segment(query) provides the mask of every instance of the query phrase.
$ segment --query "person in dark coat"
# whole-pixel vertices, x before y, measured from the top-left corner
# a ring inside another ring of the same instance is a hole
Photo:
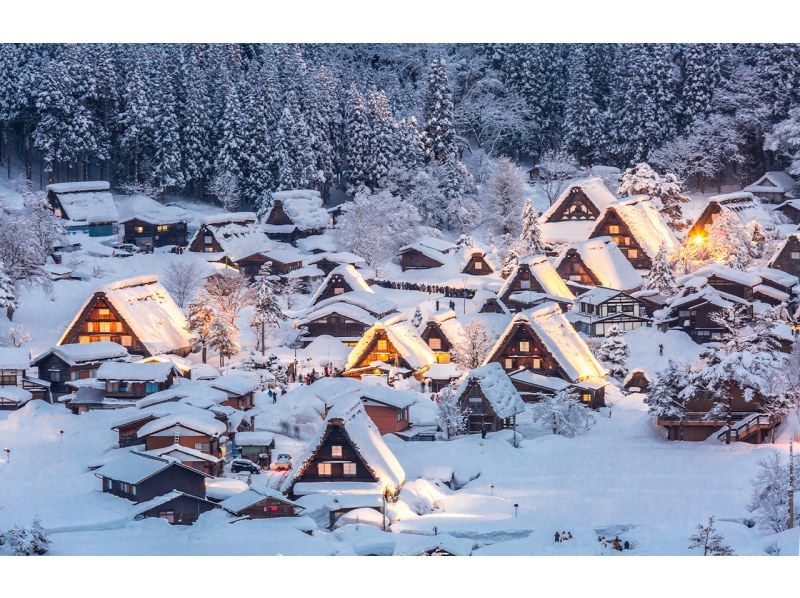
[[[554,537],[556,543],[557,543],[561,541],[560,534],[557,532],[555,532]]]
[[[435,303],[435,310],[438,311],[440,307],[439,300],[437,299]]]
[[[487,435],[487,431],[486,426],[482,426],[481,431],[481,435],[482,439],[485,439]]]
[[[625,550],[629,550],[630,549],[630,545],[629,541],[626,540],[623,545],[623,547]]]

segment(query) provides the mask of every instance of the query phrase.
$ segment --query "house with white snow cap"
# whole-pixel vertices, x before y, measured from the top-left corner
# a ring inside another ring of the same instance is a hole
[[[537,255],[521,258],[498,292],[498,297],[511,311],[520,311],[547,302],[558,302],[565,310],[574,301],[574,296],[546,256],[542,255]]]
[[[468,415],[468,429],[470,433],[479,433],[483,430],[491,432],[515,427],[516,415],[525,411],[525,404],[510,378],[499,363],[491,362],[478,368],[468,371],[459,381],[455,393],[461,407]]]
[[[66,221],[64,225],[68,232],[74,233],[83,232],[88,233],[92,237],[108,236],[116,234],[118,228],[119,214],[107,181],[84,181],[82,182],[56,183],[47,186],[47,198],[56,216]]]
[[[540,215],[539,220],[541,224],[542,238],[546,241],[552,243],[567,243],[585,240],[589,235],[595,223],[607,206],[616,200],[615,196],[611,193],[600,178],[595,177],[569,184],[551,206]]]
[[[411,269],[427,269],[441,267],[447,262],[448,256],[456,250],[457,246],[447,241],[426,236],[419,239],[414,243],[401,247],[399,253],[400,264],[403,271]]]
[[[638,290],[644,284],[644,280],[620,250],[609,237],[598,237],[585,241],[573,243],[562,251],[556,259],[554,265],[557,272],[576,293],[578,285],[585,287],[602,286],[627,292]]]
[[[787,200],[797,198],[797,181],[787,173],[782,171],[768,171],[754,182],[748,186],[744,187],[743,191],[750,192],[766,202],[775,204],[779,204]]]
[[[73,343],[113,342],[122,345],[131,353],[148,357],[164,353],[175,353],[186,356],[190,351],[191,337],[187,329],[185,316],[172,297],[155,276],[143,276],[116,282],[93,294],[83,305],[59,340],[58,345]]]
[[[265,220],[264,230],[270,239],[294,244],[299,239],[322,233],[331,221],[331,216],[323,206],[323,202],[319,192],[314,190],[300,189],[272,192],[273,205]]]

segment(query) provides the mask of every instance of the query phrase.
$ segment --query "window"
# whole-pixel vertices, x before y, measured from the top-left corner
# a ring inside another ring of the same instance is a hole
[[[523,289],[530,289],[531,287],[531,281],[528,279],[522,279],[524,280],[520,280],[520,288]]]
[[[388,341],[385,339],[379,339],[377,342],[377,350],[381,352],[386,352],[388,349]]]
[[[792,251],[791,254],[791,259],[794,260],[800,260],[800,252]]]
[[[111,479],[107,478],[104,479],[104,484],[105,488],[107,491],[111,491],[113,486],[113,483]]]
[[[334,295],[340,295],[344,293],[345,291],[343,287],[335,287],[334,290]]]
[[[620,229],[619,225],[610,225],[609,228],[609,233],[613,235],[615,234],[619,234],[620,230]]]
[[[165,232],[169,230],[169,226],[167,225],[158,225],[157,228],[157,232]]]
[[[332,467],[330,463],[319,463],[317,466],[317,471],[319,476],[327,477],[332,475]]]
[[[145,392],[148,394],[154,393],[158,391],[158,385],[156,382],[152,381],[148,381],[145,385]]]
[[[475,261],[474,266],[475,269],[478,270],[482,270],[483,266],[482,262],[480,261]]]
[[[590,403],[591,401],[591,394],[587,392],[586,392],[581,395],[581,399],[583,403]]]
[[[110,333],[111,331],[111,323],[109,322],[100,322],[99,324],[99,328],[98,332],[105,333]]]
[[[441,350],[441,339],[433,337],[428,339],[428,343],[429,347],[433,350]]]
[[[206,442],[196,442],[194,445],[194,449],[205,453],[210,453],[210,443]]]
[[[634,306],[631,304],[626,304],[622,306],[622,312],[625,313],[633,313],[634,311]]]
[[[542,359],[537,357],[533,359],[533,369],[541,369],[542,365]]]
[[[520,341],[519,344],[519,351],[523,353],[526,353],[530,351],[530,342],[528,341]]]
[[[513,363],[513,359],[507,357],[504,361],[504,365],[505,369],[513,369],[514,365]]]
[[[51,369],[50,371],[49,369],[49,380],[52,382],[60,382],[61,380],[61,374],[60,370],[55,369]]]
[[[16,374],[3,373],[0,377],[0,386],[15,386],[17,383],[17,378]]]
[[[690,314],[689,310],[679,310],[678,314],[680,318],[681,317],[688,317]]]
[[[175,524],[175,511],[159,511],[157,517],[165,520],[171,524]]]
[[[213,240],[213,239],[212,235],[205,235],[204,239],[204,243],[207,244],[212,244]]]
[[[343,450],[341,445],[332,445],[331,450],[331,454],[332,458],[342,458],[343,454]]]
[[[352,462],[347,462],[343,464],[343,474],[346,476],[353,476],[357,475],[357,464]]]
[[[91,342],[90,340],[90,336],[86,335],[80,335],[78,339],[78,342],[81,343],[87,343]]]
[[[570,274],[569,276],[569,280],[575,282],[581,282],[583,277],[579,274]]]
[[[708,330],[697,330],[696,333],[699,336],[710,336],[710,331]]]
[[[608,305],[607,308],[607,313],[612,314],[616,314],[617,312],[617,306]]]
[[[112,314],[111,313],[109,308],[100,308],[99,307],[98,312],[99,317],[104,318],[108,317]]]
[[[404,412],[401,410],[396,413],[396,421],[399,422],[404,420]]]
[[[136,226],[135,228],[135,232],[138,234],[140,234],[144,232],[144,230],[142,226]]]
[[[130,347],[132,344],[132,340],[131,336],[127,335],[124,335],[120,337],[120,344],[126,347]]]
[[[638,250],[636,249],[629,249],[627,252],[627,256],[631,259],[635,259],[639,257]]]

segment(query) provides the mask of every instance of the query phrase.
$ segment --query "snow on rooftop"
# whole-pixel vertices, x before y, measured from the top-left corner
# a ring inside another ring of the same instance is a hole
[[[510,379],[523,383],[555,391],[563,390],[571,387],[570,383],[560,378],[540,374],[527,369],[522,369],[510,374]]]
[[[248,377],[232,374],[227,374],[208,382],[209,386],[233,395],[242,396],[255,391],[259,385],[259,381]]]
[[[166,353],[183,349],[190,345],[191,337],[186,328],[186,317],[156,276],[143,276],[119,281],[108,286],[102,291],[108,300],[130,327],[133,332],[151,354]],[[73,321],[62,336],[61,341],[83,311],[83,306],[77,313]],[[91,296],[84,305],[91,301]]]
[[[352,305],[344,301],[335,301],[321,307],[308,312],[305,316],[298,320],[298,325],[306,324],[332,314],[338,314],[364,324],[370,327],[377,319],[366,310],[354,305]]]
[[[147,451],[143,454],[153,455],[157,457],[168,457],[181,462],[202,461],[208,462],[214,464],[219,463],[220,459],[207,453],[175,443],[168,446]]]
[[[707,278],[713,276],[738,283],[747,286],[752,287],[761,283],[762,281],[761,277],[753,273],[747,272],[726,266],[722,264],[713,263],[702,267],[693,272],[690,276],[695,277],[703,277]]]
[[[196,408],[193,413],[181,412],[161,417],[144,425],[137,434],[140,439],[153,434],[166,435],[176,435],[184,429],[204,434],[214,438],[226,434],[227,428],[223,423],[215,419],[211,412],[206,412]]]
[[[766,267],[756,267],[748,268],[747,272],[751,273],[760,277],[765,280],[767,280],[788,288],[792,288],[800,283],[800,278],[792,274],[777,269]]]
[[[110,183],[107,181],[78,181],[76,182],[55,183],[47,185],[47,190],[56,193],[68,193],[88,191],[106,191],[110,189]]]
[[[597,305],[620,294],[621,291],[613,288],[598,286],[590,289],[577,297],[577,302],[586,303],[593,305]]]
[[[486,364],[506,341],[506,337],[514,330],[515,326],[521,323],[528,324],[572,382],[576,382],[594,378],[604,378],[606,371],[598,361],[588,346],[568,321],[557,304],[551,303],[517,313],[487,356]]]
[[[477,381],[484,395],[491,405],[496,415],[501,418],[508,418],[525,410],[525,405],[509,377],[498,362],[490,362],[480,367],[468,371],[459,382],[455,394],[460,397],[466,390],[471,381]]]
[[[200,219],[200,225],[222,225],[230,223],[239,223],[246,224],[256,222],[257,218],[256,214],[252,212],[223,212],[223,213],[208,215]]]
[[[166,382],[169,377],[174,371],[174,366],[170,363],[140,363],[118,362],[103,362],[98,369],[96,376],[97,380],[149,381],[160,382]]]
[[[98,361],[109,359],[121,359],[129,356],[128,349],[119,344],[109,341],[100,341],[91,343],[70,343],[57,346],[34,360],[37,361],[52,353],[70,364],[75,364]]]
[[[244,431],[236,433],[235,442],[237,446],[270,446],[274,441],[274,434],[271,432],[258,430],[260,431]]]
[[[318,302],[321,295],[328,287],[333,277],[338,275],[342,277],[352,290],[351,292],[358,292],[374,294],[374,292],[357,269],[352,264],[341,264],[332,270],[326,277],[309,300],[309,305],[312,306]],[[345,293],[336,297],[341,298],[349,293]]]
[[[456,249],[456,245],[446,240],[429,236],[423,236],[416,241],[415,245],[420,245],[442,253],[448,253]]]
[[[384,331],[388,339],[400,356],[414,369],[421,369],[431,365],[437,361],[435,355],[427,344],[407,321],[393,317],[378,321],[369,329],[365,333],[353,348],[346,363],[346,370],[354,367],[366,353],[373,339]]]
[[[447,261],[447,256],[442,252],[438,250],[422,244],[418,242],[400,247],[399,254],[405,253],[409,251],[416,251],[428,258],[442,265],[444,265]]]
[[[142,195],[133,195],[135,196],[121,197],[117,198],[116,203],[119,212],[121,224],[134,219],[138,219],[153,225],[164,224],[172,224],[189,221],[190,216],[187,211],[179,207],[162,204],[150,197]]]
[[[237,514],[246,509],[266,499],[273,499],[297,507],[301,507],[276,490],[267,487],[259,486],[252,486],[247,491],[231,496],[220,503],[221,507],[235,514]]]
[[[574,296],[546,256],[542,255],[535,255],[521,259],[516,267],[506,280],[498,292],[498,295],[502,297],[509,290],[517,275],[520,267],[527,266],[530,270],[533,277],[538,283],[542,289],[544,293],[550,296],[563,298],[567,300],[573,300]]]
[[[14,386],[0,386],[0,404],[5,403],[14,403],[20,406],[25,404],[32,399],[32,393],[25,389]]]
[[[665,222],[655,207],[647,196],[636,196],[618,201],[608,206],[607,210],[614,210],[628,227],[631,233],[647,256],[654,259],[663,243],[668,253],[678,248],[679,244],[673,231]],[[598,223],[603,219],[603,215],[598,219]]]
[[[644,280],[609,237],[597,237],[586,241],[575,243],[563,251],[556,260],[556,268],[560,265],[572,248],[577,253],[583,262],[597,278],[602,286],[626,291],[639,288],[644,284]]]
[[[29,354],[27,349],[15,347],[0,347],[0,369],[9,370],[27,370],[30,366]]]
[[[797,186],[797,182],[787,173],[782,171],[768,171],[753,183],[743,188],[743,191],[756,192],[786,193],[794,191]]]
[[[172,387],[167,389],[150,394],[138,400],[136,403],[137,409],[143,409],[165,403],[182,401],[188,404],[193,404],[196,406],[222,403],[228,398],[227,394],[211,387],[205,384],[189,380],[179,379]]]
[[[330,215],[323,205],[319,191],[302,189],[284,191],[272,192],[273,199],[282,203],[283,209],[298,229],[304,231],[324,229],[330,224]]]
[[[115,223],[120,219],[117,207],[109,190],[109,183],[105,181],[85,181],[87,182],[60,183],[48,185],[47,189],[56,195],[66,218],[76,224],[81,223],[87,224],[111,222]]]
[[[175,460],[162,458],[134,451],[131,451],[123,454],[118,458],[104,465],[94,472],[97,476],[109,478],[121,482],[131,484],[137,484],[151,477],[171,465]]]
[[[594,177],[580,181],[574,182],[566,187],[551,206],[540,216],[540,221],[544,223],[558,210],[561,204],[567,199],[574,188],[578,188],[582,190],[587,197],[595,206],[601,214],[607,206],[616,200],[615,196],[608,189],[601,178],[597,177]]]

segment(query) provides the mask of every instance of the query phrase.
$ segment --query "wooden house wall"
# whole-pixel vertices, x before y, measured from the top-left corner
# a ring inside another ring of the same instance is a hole
[[[437,322],[429,321],[420,336],[435,353],[448,353],[454,349],[453,345],[444,333],[441,327]],[[431,344],[431,340],[438,339],[439,341],[439,348],[434,348]],[[441,361],[439,363],[447,363]]]
[[[781,251],[770,264],[771,267],[800,277],[800,241],[795,237],[789,237],[786,243]],[[796,257],[791,256],[794,253]]]
[[[481,276],[491,274],[493,270],[481,253],[473,253],[466,265],[462,270],[463,273],[473,275]]]
[[[491,432],[504,429],[512,425],[513,418],[509,418],[505,420],[497,416],[490,402],[485,396],[477,380],[471,380],[462,394],[458,399],[461,409],[468,413],[468,428],[470,433],[480,433],[484,426],[487,431]],[[480,403],[470,402],[470,397],[481,399]]]
[[[103,478],[103,491],[128,499],[138,503],[147,501],[175,490],[181,491],[201,498],[205,498],[205,477],[199,472],[181,467],[176,464],[171,464],[156,474],[136,485],[136,494],[125,493],[120,487],[119,483],[115,483],[111,489],[107,488],[106,478]]]
[[[187,226],[185,222],[179,222],[166,224],[162,225],[149,223],[139,219],[133,219],[124,223],[124,234],[123,238],[124,242],[134,244],[141,246],[151,245],[154,247],[160,247],[168,245],[186,245],[187,241]],[[158,231],[158,226],[165,226],[168,228],[163,231]]]
[[[252,519],[258,519],[293,516],[295,515],[295,507],[288,503],[271,498],[265,498],[256,504],[244,509],[237,514],[240,516],[246,516]]]
[[[197,520],[200,514],[205,513],[218,507],[207,501],[197,499],[187,496],[181,495],[171,500],[141,514],[142,517],[151,517],[167,519],[170,518],[173,525],[191,525]]]
[[[218,439],[197,432],[191,435],[182,435],[177,438],[177,444],[189,448],[201,451],[219,458],[221,456]],[[147,451],[165,448],[171,446],[175,443],[176,438],[172,435],[168,436],[150,435],[144,438],[145,446]],[[201,445],[208,445],[208,450],[201,447]]]
[[[217,240],[213,229],[207,225],[201,225],[201,226],[191,243],[189,247],[189,251],[195,252],[214,253],[218,253],[223,251],[222,247]]]
[[[577,220],[590,220],[595,219],[601,214],[599,210],[580,187],[573,187],[565,198],[551,215],[548,219],[548,222],[555,222]]]
[[[130,353],[147,357],[152,356],[119,313],[107,299],[102,291],[98,291],[87,304],[64,338],[62,344],[107,341],[115,342],[126,347]],[[100,332],[101,328],[108,328],[109,332]],[[103,308],[109,311],[104,314],[100,313]]]
[[[791,205],[788,204],[784,206],[776,209],[776,211],[780,212],[787,218],[789,222],[796,224],[800,224],[800,210]]]
[[[362,355],[354,369],[366,367],[374,361],[378,361],[386,363],[390,365],[402,366],[407,365],[402,358],[383,330],[376,333],[364,355]],[[385,342],[385,350],[379,347]]]
[[[351,319],[337,313],[333,313],[321,318],[308,322],[306,328],[308,336],[315,337],[323,335],[328,335],[337,337],[360,338],[368,330],[369,326],[365,324]]]
[[[553,376],[565,379],[565,375],[548,350],[529,326],[523,323],[518,323],[494,355],[492,355],[490,361],[500,363],[504,370],[509,371],[525,368],[542,375]],[[520,345],[523,341],[529,343],[527,351],[522,350]]]
[[[317,302],[355,290],[351,286],[341,274],[336,274],[329,278],[325,284],[325,287],[319,295],[317,299]]]
[[[403,271],[411,269],[427,269],[436,268],[442,266],[442,263],[427,256],[415,249],[411,248],[401,253],[401,267]]]
[[[275,200],[272,208],[266,220],[266,224],[283,226],[288,225],[293,225],[295,224],[283,208],[283,202],[279,200]]]
[[[747,285],[713,275],[707,278],[709,286],[710,286],[718,290],[746,300],[751,300],[753,295],[753,288]]]
[[[391,406],[373,405],[365,405],[365,411],[370,418],[377,427],[381,435],[403,431],[410,426],[408,419],[408,408],[399,409]]]
[[[105,395],[109,397],[122,398],[132,398],[139,399],[153,393],[168,389],[172,386],[174,379],[174,373],[170,373],[166,381],[156,383],[140,381],[127,382],[116,380],[105,380]]]
[[[259,253],[239,260],[235,263],[242,274],[251,278],[257,276],[260,272],[262,265],[268,261],[271,262],[270,274],[278,276],[285,275],[295,270],[299,269],[302,265],[300,261],[284,263]]]
[[[632,265],[637,269],[650,269],[652,264],[651,260],[647,255],[623,219],[619,216],[615,210],[610,209],[605,212],[605,215],[592,234],[590,238],[595,238],[605,236],[609,236]],[[618,227],[618,232],[611,233],[612,227]],[[635,258],[632,252],[636,251]]]
[[[589,286],[597,286],[601,284],[599,280],[589,268],[585,264],[577,251],[573,249],[569,249],[563,260],[558,265],[556,270],[560,277],[566,281],[577,282]]]
[[[295,482],[340,482],[349,481],[372,482],[378,481],[351,443],[342,426],[333,423],[329,423],[321,443],[305,465],[302,472]],[[356,463],[356,475],[344,476],[343,471],[343,462],[349,462]],[[332,472],[331,476],[319,476],[318,464],[330,463]],[[342,457],[333,457],[332,449],[334,445],[342,447]]]
[[[37,378],[50,382],[50,387],[51,393],[55,396],[60,396],[67,393],[71,390],[66,384],[67,381],[86,379],[95,377],[96,372],[102,362],[91,362],[83,364],[70,365],[56,355],[52,353],[45,358],[41,360],[36,364],[37,370]]]

